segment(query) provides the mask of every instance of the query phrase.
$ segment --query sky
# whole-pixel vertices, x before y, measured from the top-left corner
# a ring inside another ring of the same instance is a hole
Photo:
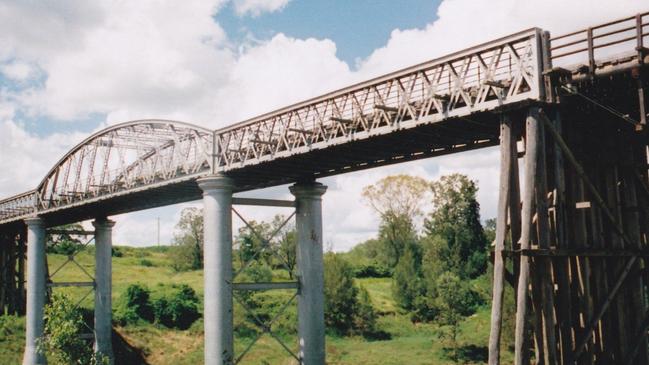
[[[148,118],[181,120],[211,128],[222,127],[333,90],[527,28],[538,27],[559,34],[648,10],[647,0],[576,0],[572,1],[546,0],[517,1],[513,0],[211,0],[178,2],[155,0],[50,0],[38,1],[0,0],[0,193],[0,199],[34,188],[58,159],[90,133],[119,122]],[[328,248],[341,251],[376,235],[378,218],[361,198],[362,188],[392,174],[406,173],[432,180],[449,173],[462,172],[478,182],[482,219],[494,217],[498,187],[498,150],[494,148],[341,175],[321,180],[329,187],[323,202],[324,241]],[[160,218],[162,244],[171,242],[181,209],[200,204],[194,202],[114,217],[114,243],[142,246],[156,244],[156,222]],[[258,197],[290,198],[286,186],[246,193]],[[244,216],[258,220],[268,219],[281,210],[265,209],[242,209]]]

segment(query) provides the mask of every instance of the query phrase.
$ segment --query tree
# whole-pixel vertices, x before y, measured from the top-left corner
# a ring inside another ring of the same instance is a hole
[[[49,253],[67,255],[72,255],[81,250],[83,247],[81,240],[68,233],[64,233],[62,234],[53,234],[47,236],[46,251]],[[80,223],[75,223],[56,227],[56,229],[64,231],[82,231],[83,227]]]
[[[431,184],[434,209],[425,221],[424,226],[429,237],[439,236],[446,244],[439,248],[440,262],[446,265],[448,269],[456,273],[462,278],[474,278],[484,273],[487,266],[488,244],[480,221],[479,204],[476,199],[477,187],[474,181],[469,180],[465,175],[457,174],[444,176]]]
[[[247,225],[239,229],[235,242],[238,252],[239,259],[242,265],[251,260],[255,260],[260,264],[265,264],[272,268],[278,268],[287,269],[289,273],[289,277],[293,279],[294,272],[297,258],[296,254],[297,234],[292,224],[284,224],[286,217],[282,215],[276,215],[270,223],[264,222],[249,221]]]
[[[394,175],[382,179],[373,185],[367,186],[363,189],[362,196],[379,215],[381,219],[381,224],[379,228],[379,240],[387,253],[385,257],[385,263],[394,268],[403,254],[406,246],[417,239],[415,224],[416,218],[422,214],[421,207],[429,190],[429,185],[427,181],[421,178],[407,175]]]
[[[267,241],[275,230],[272,223],[264,222],[259,222],[252,220],[247,223],[249,224],[240,228],[235,239],[235,245],[238,249],[240,262],[244,263],[252,260],[256,260],[260,263],[265,263],[272,267],[272,261],[271,256],[273,255],[270,249],[277,237],[273,237],[270,241]]]
[[[338,254],[329,252],[324,257],[325,304],[325,324],[339,335],[345,335],[357,333],[366,336],[374,336],[376,332],[376,321],[377,315],[372,306],[369,294],[364,288],[358,289],[354,282],[354,272],[352,266]]]
[[[176,226],[176,232],[173,242],[177,249],[170,251],[174,256],[173,260],[175,269],[180,271],[187,270],[195,270],[202,269],[203,265],[203,228],[204,226],[202,209],[191,207],[182,210],[180,219]]]
[[[436,320],[441,326],[447,326],[447,328],[439,333],[441,337],[450,340],[452,351],[452,357],[453,361],[457,361],[458,357],[458,345],[457,338],[460,333],[460,324],[464,317],[475,310],[474,292],[470,290],[466,282],[461,280],[459,276],[451,272],[445,272],[439,276],[436,282],[436,286],[438,295],[436,299],[436,305],[439,310]]]
[[[325,322],[327,327],[334,330],[338,335],[347,335],[353,328],[358,290],[354,283],[353,267],[339,255],[330,252],[325,254],[324,265],[324,283],[325,305]]]
[[[392,288],[394,299],[400,307],[406,310],[413,310],[418,297],[422,295],[422,289],[420,277],[421,255],[417,245],[412,244],[407,246],[402,256],[394,270]]]
[[[294,279],[294,273],[297,262],[297,231],[293,225],[287,225],[278,233],[279,239],[275,247],[277,254],[283,260],[282,265],[287,267],[290,280]],[[277,228],[285,219],[285,217],[281,215],[276,215],[273,224]]]

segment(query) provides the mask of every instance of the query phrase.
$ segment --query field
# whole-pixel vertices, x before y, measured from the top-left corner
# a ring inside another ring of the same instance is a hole
[[[453,364],[448,355],[448,342],[440,338],[440,328],[433,324],[411,323],[408,314],[399,313],[391,297],[391,278],[368,278],[356,280],[369,291],[373,305],[380,314],[378,327],[390,335],[389,339],[372,341],[359,337],[341,337],[327,335],[327,363],[333,364]],[[176,365],[201,363],[203,354],[202,320],[199,320],[187,330],[175,330],[147,323],[114,328],[117,334],[115,347],[123,363],[172,364]],[[140,249],[120,247],[121,257],[113,257],[113,299],[115,304],[128,285],[135,283],[146,284],[152,291],[152,297],[163,294],[171,284],[188,284],[202,297],[202,271],[178,272],[173,271],[164,249],[152,248]],[[460,364],[480,364],[486,361],[489,326],[489,307],[485,306],[461,324],[460,342]],[[24,331],[24,318],[0,317],[0,364],[20,364]],[[264,334],[240,363],[245,364],[291,364],[295,363],[274,338]],[[68,263],[54,275],[53,281],[83,281],[88,279],[83,270],[72,263]],[[77,260],[81,267],[90,273],[94,271],[92,247],[88,251],[78,254]],[[54,290],[65,292],[74,300],[81,300],[87,292],[88,288],[58,288]],[[62,255],[47,255],[51,274],[68,259]],[[295,334],[285,333],[279,336],[292,350],[296,347]],[[236,338],[236,352],[240,353],[254,337]],[[92,296],[88,296],[80,302],[82,307],[92,308]],[[240,307],[235,307],[235,322],[244,320]],[[511,354],[505,350],[503,363],[511,363]],[[290,322],[292,307],[286,320]],[[475,284],[484,287],[484,282]]]

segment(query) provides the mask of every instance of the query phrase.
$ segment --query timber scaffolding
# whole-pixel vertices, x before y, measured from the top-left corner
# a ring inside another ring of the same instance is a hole
[[[25,219],[29,224],[29,246],[43,249],[28,252],[35,262],[44,261],[45,228],[94,218],[104,223],[107,216],[204,198],[206,220],[206,238],[231,255],[231,214],[227,208],[236,202],[231,193],[296,182],[306,183],[321,177],[497,145],[501,148],[500,185],[494,259],[494,279],[489,364],[500,363],[503,295],[506,285],[512,285],[516,297],[515,364],[649,364],[647,333],[649,329],[649,176],[647,111],[649,60],[649,12],[564,35],[553,37],[539,29],[531,29],[374,79],[215,131],[183,123],[155,120],[138,121],[112,126],[88,138],[63,157],[35,190],[0,201],[0,310],[12,312],[24,311]],[[298,302],[305,303],[297,321],[305,324],[299,332],[310,343],[296,356],[302,364],[324,364],[324,326],[308,322],[320,318],[321,288],[306,279],[298,284]],[[212,324],[206,334],[206,364],[216,364],[220,349],[232,356],[231,306],[206,301],[205,324]],[[309,211],[296,216],[314,218],[303,223],[299,242],[309,249],[322,235],[306,234],[321,227],[320,202],[325,187],[315,184],[307,190],[299,184],[293,188],[304,202],[295,206]],[[205,274],[212,289],[231,296],[226,269],[219,276]],[[45,283],[34,281],[32,292],[32,313],[41,313]],[[43,330],[36,314],[27,324],[28,339],[32,345]],[[308,261],[303,273],[321,272],[321,261]],[[37,363],[35,349],[27,347],[25,364]],[[35,278],[47,270],[37,265],[28,266]],[[101,308],[102,319],[110,318],[110,305]],[[206,270],[227,268],[225,260],[215,267],[206,263]],[[214,263],[223,255],[209,251]],[[109,267],[96,276],[111,276]],[[100,240],[110,248],[110,235]]]

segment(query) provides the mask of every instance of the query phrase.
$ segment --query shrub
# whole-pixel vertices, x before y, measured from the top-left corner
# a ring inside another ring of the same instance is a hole
[[[74,254],[80,251],[84,248],[84,245],[77,241],[73,240],[62,240],[53,245],[48,245],[46,251],[49,254],[57,254],[69,256]]]
[[[114,257],[120,258],[123,257],[123,253],[121,249],[117,247],[112,247],[111,250],[111,256]]]
[[[389,267],[376,263],[371,263],[369,264],[361,264],[357,266],[354,271],[354,276],[357,278],[384,278],[392,276],[392,271]]]
[[[55,364],[67,365],[70,364],[107,364],[107,359],[103,358],[98,359],[94,353],[92,346],[89,346],[81,337],[85,327],[82,311],[71,302],[67,297],[57,294],[53,295],[52,302],[45,307],[45,320],[44,337],[39,340],[39,350],[48,354],[51,361]]]
[[[199,300],[194,290],[187,285],[182,284],[176,292],[162,297],[154,301],[153,310],[156,322],[170,328],[187,329],[200,317],[199,310]]]
[[[154,266],[153,262],[151,260],[145,259],[141,259],[139,262],[139,263],[141,266],[150,267]]]
[[[121,325],[132,324],[136,323],[140,320],[145,320],[153,323],[154,318],[153,309],[150,300],[150,291],[146,286],[138,284],[132,284],[127,287],[126,291],[122,297],[115,314],[115,321]]]
[[[271,268],[265,264],[256,264],[254,263],[244,269],[243,272],[245,281],[256,282],[268,282],[272,281],[272,277],[273,273]]]

